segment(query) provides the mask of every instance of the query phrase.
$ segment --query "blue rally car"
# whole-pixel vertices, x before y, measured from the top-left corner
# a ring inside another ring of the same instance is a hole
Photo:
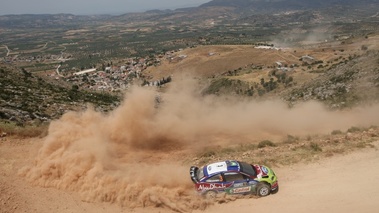
[[[193,166],[190,169],[190,176],[195,185],[195,189],[200,193],[208,198],[216,197],[217,193],[224,192],[228,194],[254,194],[261,197],[278,192],[279,188],[277,177],[272,169],[262,165],[254,165],[243,162],[231,160],[219,162],[206,165],[200,168]]]

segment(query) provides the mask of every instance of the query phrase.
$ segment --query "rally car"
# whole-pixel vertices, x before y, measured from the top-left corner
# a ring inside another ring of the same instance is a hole
[[[217,193],[224,192],[228,194],[254,194],[263,197],[268,195],[278,193],[279,187],[277,177],[272,169],[262,165],[254,165],[239,161],[228,160],[226,161],[218,162],[206,165],[200,168],[193,166],[190,169],[190,176],[195,185],[195,189],[201,194],[209,198],[215,197]]]

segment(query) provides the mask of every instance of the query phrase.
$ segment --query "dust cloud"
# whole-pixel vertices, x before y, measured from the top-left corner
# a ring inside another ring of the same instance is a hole
[[[285,48],[292,47],[296,47],[300,45],[297,44],[301,44],[300,46],[318,44],[333,40],[333,34],[334,28],[328,25],[324,25],[322,26],[316,27],[305,30],[306,29],[297,28],[286,31],[284,31],[278,36],[276,36],[272,38],[272,42],[275,46],[276,47]]]
[[[179,212],[186,212],[195,209],[204,209],[213,202],[201,198],[195,191],[189,176],[189,164],[184,161],[194,148],[221,144],[225,145],[244,142],[251,142],[274,137],[280,137],[288,134],[299,135],[326,133],[336,129],[344,130],[352,126],[379,125],[379,106],[359,108],[344,112],[329,112],[320,103],[308,102],[289,109],[286,104],[280,101],[243,101],[228,97],[202,96],[192,81],[183,81],[173,85],[157,99],[157,91],[148,87],[135,87],[126,94],[123,103],[111,113],[103,114],[91,108],[81,112],[68,112],[60,119],[52,122],[49,128],[49,132],[33,164],[20,170],[18,173],[36,185],[78,192],[84,201],[92,202],[96,201],[116,203],[127,208],[146,207],[160,207]]]

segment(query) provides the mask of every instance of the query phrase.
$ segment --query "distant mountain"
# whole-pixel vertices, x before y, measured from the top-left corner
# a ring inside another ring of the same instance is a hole
[[[12,29],[15,28],[40,28],[55,27],[59,26],[62,27],[71,26],[75,26],[82,23],[88,24],[89,23],[94,23],[97,21],[107,20],[107,19],[112,16],[108,15],[84,16],[85,15],[80,16],[69,14],[24,14],[20,15],[6,15],[0,16],[0,27],[8,28]]]
[[[373,4],[375,5],[379,3],[379,0],[324,0],[317,0],[319,1],[311,0],[211,0],[213,1],[204,4],[199,7],[234,7],[239,10],[252,11],[259,13],[263,13],[275,11],[292,10],[307,10],[322,9],[330,7],[340,6],[357,7],[366,7]]]
[[[108,15],[86,16],[78,16],[69,14],[31,15],[12,15],[0,16],[0,27],[9,28],[28,28],[65,27],[76,27],[82,25],[97,24],[112,21],[128,23],[145,22],[145,21],[157,23],[176,23],[199,24],[209,19],[213,19],[221,22],[237,24],[241,21],[244,23],[249,22],[249,19],[264,21],[272,19],[265,16],[288,12],[292,12],[300,13],[304,18],[304,12],[308,13],[306,19],[311,19],[317,13],[326,20],[334,20],[336,17],[338,21],[345,20],[357,20],[374,16],[378,13],[379,4],[379,0],[277,0],[214,0],[196,7],[181,8],[173,10],[152,10],[140,13],[130,13],[114,16]],[[297,17],[292,21],[298,21]],[[256,17],[263,15],[264,17]]]
[[[354,6],[365,5],[379,2],[378,0],[358,0],[360,1],[354,0],[317,0],[319,1],[311,0],[213,0],[211,1],[200,6],[200,7],[219,6],[230,6],[242,8],[250,7],[252,8],[254,7],[259,8],[263,7],[270,8],[280,8],[285,9],[283,8],[302,9],[312,9],[330,7],[328,6],[345,5]]]
[[[146,20],[158,22],[172,21],[181,22],[191,22],[198,23],[207,19],[216,19],[219,21],[223,20],[227,22],[231,21],[236,24],[240,20],[246,21],[245,18],[260,15],[270,15],[287,12],[300,12],[301,15],[304,11],[309,14],[307,19],[314,15],[315,11],[327,20],[335,18],[339,21],[344,20],[349,20],[365,18],[375,15],[378,11],[379,5],[379,0],[317,0],[319,1],[311,0],[213,0],[198,7],[182,8],[174,10],[154,10],[143,13],[137,13],[121,15],[118,19],[124,21],[137,21]],[[261,18],[253,17],[257,20],[268,20],[265,17]]]

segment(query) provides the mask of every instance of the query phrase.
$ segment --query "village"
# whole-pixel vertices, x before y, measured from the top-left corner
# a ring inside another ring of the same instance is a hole
[[[158,66],[162,58],[169,59],[175,58],[174,51],[169,51],[163,57],[162,55],[153,58],[149,57],[143,58],[134,57],[125,59],[123,64],[119,65],[114,65],[111,63],[104,65],[100,68],[95,68],[87,69],[76,72],[70,72],[64,76],[60,73],[58,68],[56,71],[56,75],[51,75],[51,77],[63,77],[67,81],[81,89],[99,91],[103,91],[114,92],[126,90],[134,83],[136,83],[142,86],[151,86],[158,87],[170,82],[172,78],[171,76],[164,77],[161,79],[154,79],[150,76],[145,76],[143,72],[145,70],[150,66]]]
[[[162,60],[178,61],[182,60],[186,57],[182,55],[176,55],[176,51],[167,51],[163,56],[163,54],[152,57],[132,57],[121,60],[123,62],[116,65],[111,62],[107,63],[108,64],[103,63],[99,66],[94,66],[91,68],[87,69],[63,66],[66,61],[73,59],[72,55],[68,54],[42,56],[44,55],[26,57],[17,55],[4,57],[3,62],[10,64],[23,64],[23,65],[40,63],[49,64],[48,70],[37,71],[33,73],[58,81],[62,80],[71,84],[73,88],[93,91],[108,92],[114,92],[126,90],[134,83],[136,83],[142,86],[151,86],[158,87],[170,82],[171,82],[172,77],[168,76],[161,79],[154,79],[150,76],[145,76],[143,72],[146,69],[150,66],[158,66]],[[22,70],[30,72],[28,69],[22,68]]]

